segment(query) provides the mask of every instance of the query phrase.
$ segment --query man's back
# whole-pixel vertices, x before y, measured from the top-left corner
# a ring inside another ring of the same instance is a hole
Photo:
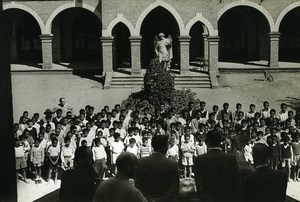
[[[73,169],[71,170],[65,171],[62,175],[61,180],[60,197],[60,201],[79,201],[87,201],[85,202],[92,201],[92,200],[95,190],[95,188],[94,181],[84,173],[83,172],[78,170]]]
[[[281,202],[285,200],[287,184],[287,174],[283,172],[279,171],[271,170],[269,167],[265,166],[259,168],[253,173],[243,178],[242,183],[242,189],[243,197],[244,201],[248,201],[250,202],[254,201],[263,202]]]
[[[160,153],[155,153],[151,155],[151,156],[139,159],[138,164],[138,168],[136,177],[135,182],[136,187],[141,190],[144,195],[148,200],[152,198],[157,198],[163,201],[174,201],[179,190],[179,177],[178,168],[176,163],[166,158],[164,154]]]
[[[194,166],[195,178],[197,189],[198,194],[200,198],[204,201],[235,201],[238,197],[237,188],[239,179],[238,166],[236,158],[234,155],[224,153],[220,150],[216,149],[212,149],[208,153],[199,156],[195,158]]]
[[[111,178],[108,180],[100,184],[96,191],[95,197],[94,198],[94,202],[100,201],[111,202],[145,202],[147,201],[139,190],[129,183],[128,178],[120,176],[117,173],[116,177]]]

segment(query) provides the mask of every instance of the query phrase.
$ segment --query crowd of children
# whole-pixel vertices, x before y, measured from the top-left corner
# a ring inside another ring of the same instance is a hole
[[[14,123],[15,150],[17,175],[21,174],[27,183],[26,172],[30,171],[35,174],[35,183],[41,183],[42,171],[48,182],[53,176],[56,182],[59,168],[66,170],[72,168],[75,149],[80,146],[91,147],[95,164],[95,169],[100,181],[105,175],[112,176],[116,173],[115,163],[118,156],[125,151],[135,154],[139,158],[148,156],[152,153],[151,142],[152,137],[158,135],[165,135],[169,137],[169,148],[166,155],[170,159],[179,163],[183,168],[183,178],[192,178],[193,157],[204,154],[208,151],[205,142],[207,132],[211,130],[219,130],[223,138],[221,149],[225,152],[236,154],[240,161],[247,161],[253,164],[252,147],[257,143],[263,143],[269,146],[269,166],[273,169],[285,169],[295,181],[299,181],[300,163],[300,135],[299,131],[300,121],[300,115],[287,110],[287,105],[282,103],[279,111],[270,108],[267,101],[263,102],[262,110],[258,110],[254,104],[250,105],[246,113],[242,108],[242,104],[238,103],[235,110],[231,111],[228,103],[224,103],[222,110],[215,104],[210,112],[206,108],[206,102],[196,103],[190,102],[179,111],[171,107],[157,108],[151,114],[148,107],[126,105],[122,107],[118,103],[111,111],[107,105],[99,112],[95,113],[93,105],[79,110],[79,114],[74,114],[73,110],[67,111],[64,115],[62,109],[58,108],[54,110],[47,109],[41,118],[37,112],[29,119],[29,114],[26,110],[20,118],[19,123]]]

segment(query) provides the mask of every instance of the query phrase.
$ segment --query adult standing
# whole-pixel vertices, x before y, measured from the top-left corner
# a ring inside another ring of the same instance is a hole
[[[143,195],[140,190],[136,188],[129,182],[129,178],[134,178],[137,166],[137,157],[133,154],[126,152],[119,155],[116,161],[117,171],[116,176],[105,181],[99,185],[96,192],[94,196],[94,202],[100,202],[104,201],[107,202],[147,202],[146,198]]]
[[[62,96],[59,100],[59,104],[52,109],[53,114],[55,112],[56,112],[57,109],[61,109],[62,111],[62,116],[66,116],[67,112],[70,112],[68,111],[72,112],[73,115],[74,111],[74,110],[72,106],[67,104],[66,103],[64,96],[63,98]]]
[[[287,180],[288,178],[286,173],[281,171],[272,170],[268,165],[269,149],[265,144],[259,143],[253,147],[253,153],[254,163],[256,167],[256,171],[242,179],[242,188],[243,200],[247,202],[253,202],[251,201],[262,202],[281,202],[285,201],[287,185]]]
[[[154,150],[154,153],[148,157],[146,157],[139,159],[137,172],[135,180],[135,186],[141,191],[148,201],[161,201],[165,202],[172,201],[176,201],[177,196],[179,191],[179,176],[177,163],[170,160],[166,158],[166,153],[168,149],[168,137],[157,135],[159,136],[154,136],[151,143]]]
[[[202,201],[237,201],[238,197],[237,189],[238,189],[239,176],[237,160],[235,155],[222,152],[220,147],[221,143],[221,136],[220,132],[216,130],[212,130],[207,134],[207,138],[206,142],[208,146],[208,153],[199,156],[195,158],[194,165],[195,180],[198,194]]]
[[[93,155],[91,149],[83,146],[80,146],[75,152],[74,165],[74,169],[68,170],[64,172],[61,177],[61,185],[59,197],[61,202],[82,202],[80,201],[90,202],[92,201],[94,194],[96,188],[95,181],[96,174],[94,173],[93,162]]]

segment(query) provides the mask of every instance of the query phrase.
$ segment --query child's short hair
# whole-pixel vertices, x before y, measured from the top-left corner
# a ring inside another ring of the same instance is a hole
[[[84,128],[82,131],[83,134],[88,133],[90,131],[88,129]]]
[[[218,110],[220,108],[216,105],[213,105],[214,106],[211,108],[216,109]]]
[[[185,134],[184,137],[185,139],[190,138],[190,135]]]
[[[64,138],[64,142],[68,142],[72,140],[69,138],[71,137],[67,136]]]
[[[241,107],[242,107],[242,104],[241,103],[237,103],[236,106],[236,108]]]
[[[172,127],[176,127],[176,122],[175,124],[174,122],[170,124],[170,129]]]
[[[185,133],[188,129],[189,130],[193,129],[189,126],[186,126],[184,130],[185,130]]]
[[[254,104],[250,104],[250,108],[252,107],[256,107],[255,106]]]
[[[111,132],[115,132],[115,128],[110,128],[109,130],[110,134]]]
[[[101,143],[100,142],[100,138],[95,138],[94,140],[95,144]]]
[[[81,142],[81,146],[83,146],[87,145],[87,141],[86,140],[82,140]]]
[[[62,113],[62,109],[58,108],[56,111],[56,113]]]
[[[276,110],[275,109],[271,109],[270,112],[271,113],[272,112],[276,113]]]
[[[129,141],[129,143],[136,143],[136,139],[134,138],[130,138]]]
[[[229,103],[225,103],[224,102],[223,107],[229,107]]]
[[[116,139],[120,137],[121,137],[120,133],[115,133],[114,135],[114,139]]]
[[[133,131],[134,133],[134,128],[133,127],[129,127],[128,130],[128,134],[132,133]]]
[[[36,142],[40,143],[41,141],[41,139],[37,138],[36,137],[35,142]]]
[[[142,140],[142,142],[144,142],[148,141],[148,138],[147,137],[143,137]]]
[[[54,137],[50,139],[52,140],[50,141],[54,142],[58,142],[58,139],[55,137]],[[54,134],[53,132],[52,134]]]
[[[259,131],[256,133],[260,136],[263,136],[263,131]]]
[[[280,105],[282,107],[280,108],[287,107],[287,104],[283,103]]]

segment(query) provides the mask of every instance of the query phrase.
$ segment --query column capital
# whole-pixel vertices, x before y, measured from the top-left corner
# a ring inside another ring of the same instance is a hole
[[[204,32],[203,31],[202,35],[204,38],[208,38],[209,36],[209,34]]]
[[[110,36],[106,36],[104,37],[100,37],[100,39],[103,44],[106,43],[112,43],[114,38],[115,37]]]
[[[191,40],[191,36],[187,35],[183,35],[185,36],[179,36],[178,38],[180,43],[181,42],[190,42]]]
[[[137,42],[137,43],[141,42],[142,38],[141,36],[133,36],[129,37],[130,42]]]
[[[51,34],[43,34],[39,36],[42,42],[51,42],[53,37],[53,35]]]
[[[220,37],[218,36],[208,36],[207,38],[209,42],[214,42],[218,43],[220,41]]]
[[[270,38],[279,38],[281,34],[280,32],[270,32],[269,34]]]

